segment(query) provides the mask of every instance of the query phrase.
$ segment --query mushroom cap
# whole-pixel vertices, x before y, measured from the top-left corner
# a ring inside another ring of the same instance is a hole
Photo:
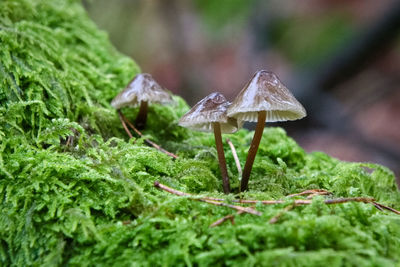
[[[221,127],[221,133],[232,133],[236,132],[242,125],[238,125],[236,119],[228,117],[226,111],[230,104],[222,94],[217,92],[214,92],[201,100],[190,110],[184,115],[182,117],[179,122],[179,125],[188,128],[199,131],[208,132],[213,132],[213,122],[219,122]]]
[[[252,78],[240,92],[227,111],[228,116],[236,118],[239,121],[245,121],[256,122],[258,119],[258,111],[266,111],[267,113],[266,121],[269,122],[292,120],[300,119],[306,116],[306,112],[304,108],[295,98],[292,94],[282,83],[274,73],[263,70],[256,72]]]
[[[126,88],[122,91],[112,100],[111,104],[114,108],[119,109],[126,106],[135,106],[139,105],[141,101],[146,101],[150,103],[157,103],[164,104],[173,102],[171,95],[166,91],[153,79],[151,75],[146,73],[142,73],[135,76],[132,81],[128,84]]]

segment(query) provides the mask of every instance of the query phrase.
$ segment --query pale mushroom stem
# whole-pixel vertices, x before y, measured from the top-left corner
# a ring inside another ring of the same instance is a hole
[[[144,129],[146,125],[148,109],[148,102],[146,101],[141,101],[140,104],[140,106],[138,114],[136,118],[135,124],[138,129]]]
[[[213,126],[216,145],[217,152],[218,156],[219,164],[221,172],[224,193],[228,194],[230,191],[229,177],[228,176],[225,157],[223,147],[221,131],[220,123],[216,122],[213,122]]]
[[[260,142],[263,133],[264,127],[266,120],[266,111],[259,111],[258,114],[258,119],[255,131],[250,148],[249,149],[245,165],[243,171],[240,190],[244,191],[248,189],[248,184],[252,168],[255,158]]]
[[[239,159],[237,155],[236,149],[235,148],[233,144],[230,139],[227,138],[226,141],[230,147],[231,149],[234,160],[237,167],[238,173],[240,178],[242,175],[242,170]]]

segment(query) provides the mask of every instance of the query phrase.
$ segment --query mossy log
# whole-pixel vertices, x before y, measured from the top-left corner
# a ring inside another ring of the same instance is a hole
[[[109,42],[106,34],[98,30],[77,0],[2,0],[0,5],[0,261],[2,266],[132,266],[231,265],[254,266],[266,265],[285,266],[356,266],[393,266],[400,263],[400,216],[363,203],[324,204],[324,196],[316,197],[311,204],[280,212],[291,203],[267,206],[257,204],[253,207],[261,216],[245,213],[235,216],[235,225],[226,222],[216,227],[209,227],[214,222],[233,213],[227,206],[216,206],[163,192],[153,186],[155,181],[192,194],[226,198],[223,194],[214,139],[211,134],[193,132],[177,126],[178,119],[190,108],[181,98],[175,95],[175,106],[149,106],[148,125],[142,134],[180,157],[174,159],[147,145],[142,138],[128,140],[110,101],[140,69],[132,60],[118,53]],[[400,202],[392,171],[377,164],[343,162],[319,152],[308,154],[279,128],[266,128],[252,171],[248,191],[241,195],[246,199],[277,199],[309,189],[326,189],[336,197],[370,197],[399,210]],[[243,165],[253,133],[242,130],[228,137],[236,148],[239,159]],[[235,199],[239,183],[237,170],[231,150],[224,146],[232,190],[228,198]],[[123,112],[132,120],[138,109],[127,109]],[[278,214],[282,214],[276,224],[267,223]]]

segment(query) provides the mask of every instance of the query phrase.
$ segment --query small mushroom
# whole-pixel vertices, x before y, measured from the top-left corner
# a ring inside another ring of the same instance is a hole
[[[111,105],[118,110],[123,107],[130,106],[140,106],[138,114],[136,118],[135,124],[138,129],[142,129],[145,127],[147,119],[147,111],[149,103],[157,103],[164,104],[173,102],[171,95],[166,91],[154,80],[150,74],[144,73],[142,74],[137,74],[134,78],[122,92],[121,92],[112,100]]]
[[[240,190],[247,190],[250,174],[263,132],[265,122],[272,122],[301,119],[306,116],[306,112],[304,108],[295,98],[287,88],[285,87],[274,73],[262,70],[255,73],[253,77],[241,91],[228,109],[227,114],[230,117],[236,118],[239,122],[244,121],[257,122],[253,139],[249,149],[245,165],[243,170]]]
[[[222,94],[216,92],[209,95],[200,101],[179,120],[179,125],[188,128],[199,131],[210,132],[214,132],[215,139],[222,179],[224,192],[229,194],[230,190],[229,179],[227,172],[226,162],[224,154],[222,139],[221,133],[234,133],[239,128],[236,119],[228,118],[226,111],[230,104]]]

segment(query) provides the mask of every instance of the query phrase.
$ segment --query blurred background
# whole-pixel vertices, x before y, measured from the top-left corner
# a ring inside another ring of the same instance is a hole
[[[305,107],[308,113],[307,118],[299,121],[274,124],[282,127],[308,152],[319,150],[342,160],[376,162],[387,166],[395,172],[399,183],[400,165],[400,0],[309,0],[298,1],[286,0],[167,0],[85,0],[84,4],[91,18],[107,33],[118,50],[134,59],[141,67],[143,72],[151,73],[159,83],[174,93],[182,96],[191,106],[211,92],[220,91],[231,101],[257,70],[264,69],[275,72]],[[249,123],[248,128],[255,127]]]

